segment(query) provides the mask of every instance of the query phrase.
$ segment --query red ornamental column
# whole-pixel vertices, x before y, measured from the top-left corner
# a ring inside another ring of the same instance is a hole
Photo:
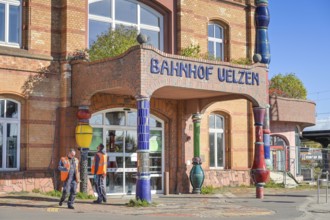
[[[256,185],[256,198],[260,198],[260,199],[264,198],[264,186],[267,181],[268,181],[269,177],[269,170],[267,170],[265,162],[264,152],[263,131],[263,125],[265,114],[266,109],[261,107],[254,107],[253,109],[255,124],[255,147],[254,160],[253,165],[251,171],[251,176],[253,180]]]

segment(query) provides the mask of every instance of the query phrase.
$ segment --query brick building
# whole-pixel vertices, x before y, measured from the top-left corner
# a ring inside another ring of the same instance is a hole
[[[154,0],[64,0],[60,1],[40,0],[0,0],[0,172],[0,191],[30,191],[34,189],[48,191],[58,187],[56,167],[59,159],[69,148],[77,147],[75,140],[75,128],[78,122],[76,114],[79,108],[88,109],[93,114],[89,122],[93,129],[93,139],[90,149],[90,156],[95,152],[97,144],[102,143],[107,147],[109,161],[107,189],[108,194],[125,194],[135,192],[138,154],[137,149],[146,137],[149,142],[150,179],[152,192],[162,193],[166,188],[171,193],[190,192],[189,174],[194,156],[192,114],[201,113],[200,140],[201,145],[200,154],[205,175],[204,185],[222,186],[251,184],[250,171],[253,162],[255,136],[253,107],[265,107],[268,103],[268,70],[266,64],[239,65],[229,62],[234,59],[246,58],[252,60],[256,48],[255,2],[251,0]],[[134,46],[121,56],[93,62],[81,60],[68,62],[68,54],[78,49],[86,48],[96,40],[98,34],[117,25],[132,26],[151,39],[146,45]],[[200,45],[201,52],[217,59],[212,60],[188,58],[178,55],[180,50],[192,44]],[[144,119],[138,114],[144,110],[145,105],[150,114],[148,134],[143,136],[138,121]]]

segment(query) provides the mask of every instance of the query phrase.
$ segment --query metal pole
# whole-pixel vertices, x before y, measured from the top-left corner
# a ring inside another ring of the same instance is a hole
[[[326,171],[326,179],[327,183],[326,192],[326,204],[328,201],[328,171]]]
[[[287,148],[288,147],[284,146],[284,165],[283,170],[284,168],[283,172],[284,178],[283,176],[284,180],[283,178],[284,183],[284,187],[286,187],[286,159],[287,161],[286,154]]]
[[[317,191],[317,204],[319,204],[319,200],[320,188],[320,182],[319,177],[321,176],[318,176],[317,181],[318,190]]]

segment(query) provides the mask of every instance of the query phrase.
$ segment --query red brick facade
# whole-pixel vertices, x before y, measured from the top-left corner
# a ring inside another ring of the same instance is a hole
[[[20,150],[20,165],[17,171],[0,171],[0,191],[9,191],[32,190],[33,186],[43,191],[59,186],[53,177],[57,175],[56,169],[59,157],[65,154],[69,148],[76,147],[74,130],[77,123],[76,113],[80,105],[88,105],[92,113],[117,107],[124,108],[136,108],[136,97],[140,95],[151,97],[151,113],[165,122],[164,159],[164,171],[169,173],[169,185],[170,193],[189,192],[191,187],[188,179],[193,153],[193,136],[191,115],[200,111],[203,115],[201,126],[201,155],[206,176],[205,185],[220,186],[250,184],[249,170],[253,159],[253,119],[252,106],[264,106],[268,103],[267,90],[267,67],[259,64],[248,66],[234,65],[230,63],[187,58],[177,55],[179,50],[193,43],[201,45],[201,53],[207,53],[207,24],[211,21],[222,24],[227,27],[226,34],[225,61],[240,58],[251,58],[254,51],[254,5],[253,1],[225,0],[216,1],[208,0],[189,0],[181,1],[155,0],[152,4],[148,1],[141,1],[156,10],[164,16],[164,53],[147,46],[137,46],[119,57],[90,63],[85,61],[75,61],[71,64],[65,61],[69,52],[87,47],[88,31],[88,0],[47,1],[41,0],[23,0],[22,31],[22,43],[21,48],[0,47],[0,98],[16,100],[21,105]],[[226,160],[224,169],[213,169],[209,167],[208,116],[211,112],[223,115],[227,121],[225,132],[226,142]],[[214,68],[209,80],[190,79],[150,73],[151,67],[151,59],[156,59],[160,62],[166,61],[184,62],[188,64],[210,66]],[[259,73],[259,86],[234,83],[219,83],[217,72],[218,67]],[[25,183],[16,188],[8,188],[18,180]]]

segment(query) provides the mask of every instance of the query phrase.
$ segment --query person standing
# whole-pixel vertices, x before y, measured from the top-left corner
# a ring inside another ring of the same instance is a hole
[[[91,173],[94,174],[94,179],[96,191],[98,195],[98,199],[92,202],[97,203],[99,204],[103,202],[102,201],[105,203],[107,202],[105,186],[107,167],[107,157],[104,151],[104,146],[103,144],[99,144],[97,148],[98,151],[94,157],[94,158],[91,169]]]
[[[74,209],[74,206],[73,206],[75,198],[77,191],[77,185],[80,181],[79,170],[79,162],[77,158],[75,158],[76,152],[74,149],[70,149],[69,152],[66,157],[61,157],[59,164],[58,169],[60,172],[60,180],[64,182],[63,187],[62,196],[59,203],[59,206],[63,206],[62,205],[65,200],[68,193],[70,193],[67,204],[69,209]]]

